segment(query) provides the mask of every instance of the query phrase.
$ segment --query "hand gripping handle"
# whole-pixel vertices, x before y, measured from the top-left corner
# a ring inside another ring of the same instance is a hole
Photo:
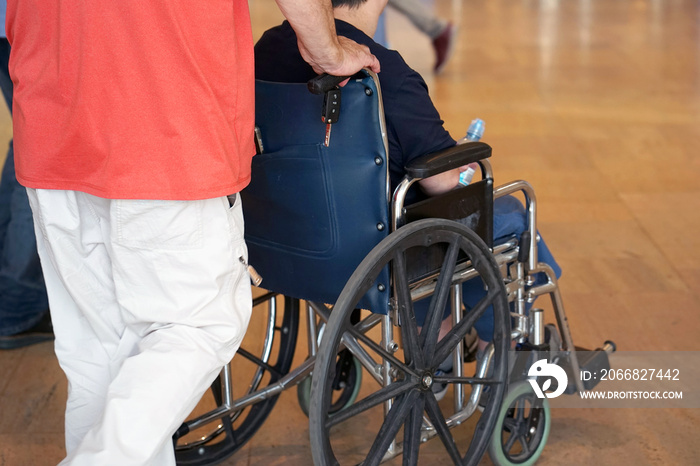
[[[307,86],[310,92],[318,95],[323,94],[339,85],[339,84],[350,77],[346,76],[335,76],[324,73],[312,79],[307,82]]]

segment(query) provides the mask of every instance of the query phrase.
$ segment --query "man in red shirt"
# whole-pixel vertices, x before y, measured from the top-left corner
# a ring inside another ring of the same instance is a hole
[[[14,122],[17,179],[28,189],[56,335],[55,351],[69,383],[66,417],[66,458],[61,464],[96,466],[106,464],[172,465],[175,461],[170,437],[238,347],[248,324],[251,302],[239,191],[249,183],[253,141],[253,46],[247,0],[170,1],[103,0],[9,0],[7,14],[7,35],[12,47],[10,70],[14,85]],[[300,52],[316,71],[347,76],[365,66],[379,72],[379,64],[366,47],[336,36],[329,0],[276,0],[298,34]]]

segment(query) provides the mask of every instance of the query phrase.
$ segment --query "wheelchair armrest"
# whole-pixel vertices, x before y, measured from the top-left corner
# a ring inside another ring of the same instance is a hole
[[[491,146],[482,142],[470,142],[463,144],[457,145],[444,150],[419,157],[411,161],[405,168],[408,175],[415,179],[422,179],[487,158],[491,156]]]

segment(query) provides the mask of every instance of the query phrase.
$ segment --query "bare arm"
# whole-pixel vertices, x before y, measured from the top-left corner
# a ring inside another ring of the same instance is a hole
[[[475,163],[467,165],[438,174],[428,178],[423,179],[418,182],[423,191],[430,196],[435,196],[451,190],[457,187],[458,185],[460,173],[467,170],[470,166],[474,169],[477,170],[479,166]]]
[[[304,60],[308,62],[317,73],[326,73],[338,76],[349,76],[363,68],[368,68],[375,72],[380,72],[379,62],[366,46],[360,45],[353,41],[336,35],[332,6],[329,0],[276,0],[278,6],[297,34],[299,49]]]

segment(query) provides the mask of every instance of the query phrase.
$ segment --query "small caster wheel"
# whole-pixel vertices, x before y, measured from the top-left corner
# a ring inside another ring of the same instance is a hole
[[[362,367],[359,361],[348,351],[339,353],[336,365],[336,376],[333,382],[333,399],[331,407],[331,413],[337,412],[344,408],[353,404],[357,398],[362,382]],[[311,394],[311,388],[312,376],[310,375],[301,381],[297,387],[297,395],[299,404],[304,414],[308,417]]]
[[[512,385],[504,398],[488,449],[489,455],[495,465],[502,466],[518,465],[523,466],[531,466],[538,460],[545,446],[551,427],[551,414],[548,400],[538,398],[527,380]]]

